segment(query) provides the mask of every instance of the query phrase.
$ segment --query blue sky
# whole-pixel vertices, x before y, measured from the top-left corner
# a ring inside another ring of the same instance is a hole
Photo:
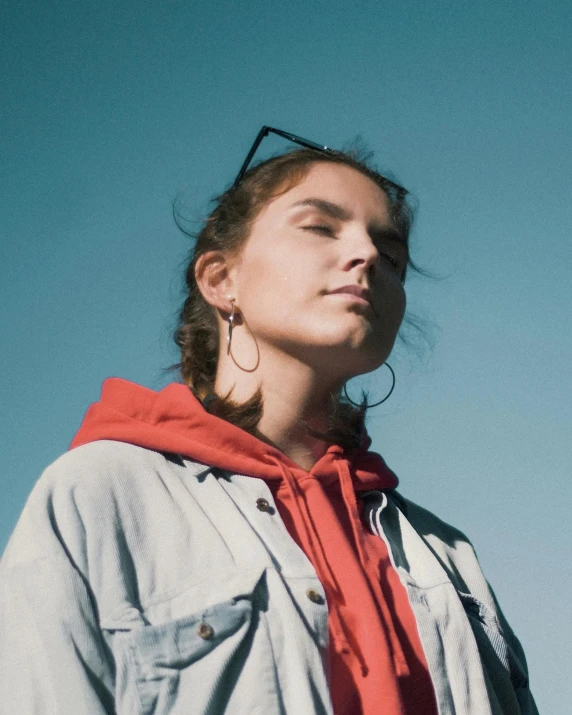
[[[525,645],[540,711],[554,715],[569,713],[572,626],[570,612],[572,418],[570,368],[572,361],[571,225],[572,4],[564,1],[402,2],[250,2],[242,4],[184,0],[88,1],[5,0],[0,10],[1,181],[0,202],[2,269],[0,310],[3,369],[1,374],[2,496],[0,507],[0,549],[4,546],[28,494],[43,468],[65,450],[89,403],[97,399],[103,378],[114,374],[158,389],[167,381],[162,370],[177,359],[170,337],[181,298],[182,265],[191,245],[172,223],[171,201],[181,194],[190,219],[201,220],[211,198],[231,182],[261,124],[270,124],[337,148],[361,134],[383,169],[389,169],[413,192],[419,207],[412,245],[415,259],[440,277],[433,281],[412,276],[407,287],[410,310],[427,321],[436,346],[423,356],[399,344],[391,359],[398,381],[391,399],[371,414],[370,429],[376,447],[400,476],[402,492],[469,534],[510,622]],[[367,384],[384,392],[383,372]]]

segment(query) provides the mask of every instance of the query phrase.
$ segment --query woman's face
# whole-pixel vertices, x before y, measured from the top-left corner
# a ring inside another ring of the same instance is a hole
[[[285,352],[335,379],[344,379],[373,370],[382,364],[390,353],[405,310],[405,295],[401,279],[407,260],[407,247],[391,222],[389,200],[383,191],[366,176],[348,166],[323,162],[314,164],[300,183],[267,204],[255,220],[251,233],[232,268],[237,306],[259,345]]]

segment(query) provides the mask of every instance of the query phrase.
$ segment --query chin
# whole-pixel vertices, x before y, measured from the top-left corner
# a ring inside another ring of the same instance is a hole
[[[350,372],[352,377],[367,374],[373,372],[382,366],[387,358],[385,356],[382,358],[378,358],[374,360],[366,360],[359,362],[356,361],[353,365],[348,365],[348,372]]]
[[[329,350],[324,351],[323,362],[331,366],[334,365],[346,376],[345,379],[349,379],[354,376],[360,375],[372,372],[382,366],[390,353],[392,345],[381,345],[377,344],[374,346],[361,343],[347,342],[335,346],[331,346]]]
[[[344,375],[359,375],[374,371],[382,365],[390,354],[396,336],[380,335],[379,330],[374,331],[371,325],[339,324],[336,330],[332,330],[332,325],[321,320],[320,324],[307,325],[303,333],[299,327],[295,339],[281,341],[283,350],[288,345],[287,351],[298,355],[304,361],[318,366],[323,370],[334,369]],[[307,340],[311,334],[312,340]]]
[[[368,371],[374,370],[385,362],[391,351],[395,340],[394,336],[388,338],[377,333],[368,332],[350,335],[347,340],[341,342],[340,347],[345,350],[352,356],[354,361],[369,366]]]
[[[370,339],[356,345],[350,350],[347,358],[350,365],[355,365],[356,370],[355,375],[368,373],[377,369],[383,365],[389,356],[394,344],[394,340],[388,340],[380,341],[378,335],[373,342],[370,335]]]

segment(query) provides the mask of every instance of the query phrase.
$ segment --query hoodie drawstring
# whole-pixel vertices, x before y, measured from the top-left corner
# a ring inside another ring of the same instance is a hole
[[[390,625],[393,620],[381,587],[380,575],[367,555],[364,546],[364,537],[348,461],[340,458],[336,463],[343,499],[348,512],[360,563],[366,574],[369,583],[376,596],[376,600],[380,604],[382,625],[385,634],[390,647],[396,673],[399,677],[409,675],[409,668],[400,641],[394,628]]]

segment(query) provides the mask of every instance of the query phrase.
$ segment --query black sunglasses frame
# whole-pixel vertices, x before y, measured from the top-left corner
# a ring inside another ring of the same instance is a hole
[[[273,133],[301,146],[326,153],[335,153],[335,150],[328,147],[308,140],[288,132],[265,125],[260,130],[233,184],[233,188],[239,183],[244,176],[258,148],[262,141],[269,133]]]
[[[284,138],[303,147],[326,153],[335,154],[339,152],[327,146],[316,143],[293,134],[279,129],[264,125],[258,133],[234,182],[232,188],[235,188],[245,175],[260,144],[265,137],[272,133]],[[391,198],[400,204],[408,193],[405,188],[380,174],[379,176],[383,179],[387,193],[391,192],[395,192]]]

